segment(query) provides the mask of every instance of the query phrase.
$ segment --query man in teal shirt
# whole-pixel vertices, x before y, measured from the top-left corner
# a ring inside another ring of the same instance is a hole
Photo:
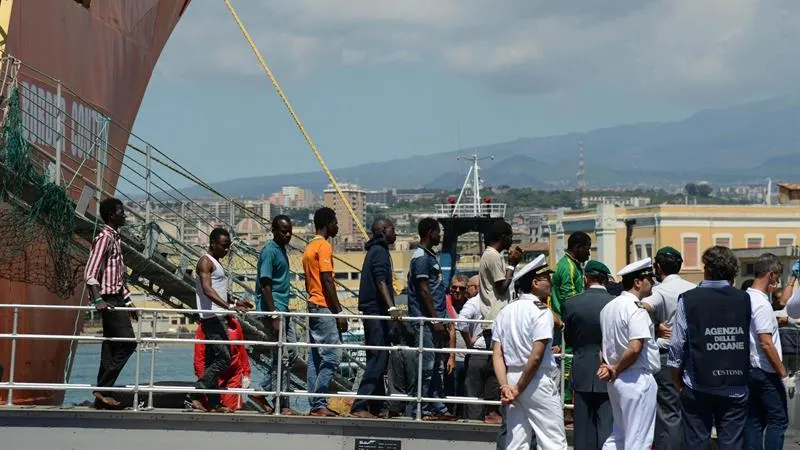
[[[550,305],[554,315],[556,330],[554,330],[554,345],[561,345],[561,330],[564,324],[561,317],[563,306],[568,299],[582,293],[584,289],[584,275],[582,265],[589,259],[591,248],[591,239],[589,235],[583,232],[576,232],[569,235],[566,253],[558,263],[555,272],[552,277],[551,301]],[[572,360],[568,359],[564,362],[565,370],[565,386],[564,399],[567,404],[572,404],[572,390],[570,385]],[[571,424],[572,420],[571,410],[566,410],[565,421]],[[565,353],[571,353],[571,348],[564,348]]]
[[[256,299],[260,311],[271,312],[288,312],[291,286],[291,273],[286,248],[292,238],[292,224],[289,216],[279,215],[272,220],[273,240],[269,241],[260,252],[257,265],[258,279],[256,283]],[[268,316],[263,316],[263,322],[268,339],[277,342],[282,319],[284,322],[284,342],[296,342],[296,335],[289,316]],[[287,392],[290,387],[290,369],[296,356],[295,347],[284,347],[282,361],[282,369],[281,392]],[[276,347],[270,347],[272,358],[270,372],[265,378],[261,385],[262,390],[272,390],[277,384],[278,352]],[[290,408],[288,396],[281,396],[279,400],[281,415],[294,415],[298,413]],[[275,409],[261,396],[250,396],[252,400],[270,414]]]

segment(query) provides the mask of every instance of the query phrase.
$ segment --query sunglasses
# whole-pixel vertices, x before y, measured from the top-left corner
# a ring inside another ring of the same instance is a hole
[[[466,291],[466,287],[464,286],[453,286],[452,285],[451,290],[456,291]]]

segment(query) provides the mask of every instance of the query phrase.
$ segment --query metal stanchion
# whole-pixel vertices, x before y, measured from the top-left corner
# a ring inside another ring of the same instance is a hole
[[[425,325],[424,321],[419,321],[418,346],[418,363],[417,396],[416,421],[422,421],[422,388],[423,384],[422,380],[423,366],[423,355],[424,325]]]
[[[13,389],[15,372],[16,358],[16,346],[17,342],[16,337],[18,333],[18,324],[19,310],[16,306],[13,311],[12,337],[11,348],[9,374],[9,388],[7,394],[7,405],[13,405]]]

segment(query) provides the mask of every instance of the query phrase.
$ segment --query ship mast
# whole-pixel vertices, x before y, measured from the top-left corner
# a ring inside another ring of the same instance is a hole
[[[493,156],[482,158],[478,158],[477,151],[470,156],[471,163],[465,179],[451,214],[453,216],[465,214],[475,216],[480,215],[481,209],[481,200],[480,189],[482,181],[479,174],[480,169],[478,161],[489,159],[493,159]],[[469,205],[466,203],[462,206],[462,200],[466,200],[465,195],[471,197]],[[460,156],[456,160],[467,159]]]

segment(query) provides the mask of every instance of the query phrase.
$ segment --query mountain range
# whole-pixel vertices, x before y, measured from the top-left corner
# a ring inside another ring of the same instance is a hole
[[[455,158],[477,152],[480,157],[493,156],[479,163],[485,186],[508,185],[514,187],[553,188],[576,186],[579,145],[583,144],[586,178],[589,188],[675,185],[691,181],[732,184],[764,181],[766,177],[786,181],[800,179],[800,96],[786,96],[724,108],[703,110],[680,121],[655,123],[638,123],[554,136],[529,138],[424,156],[414,156],[332,170],[338,181],[356,182],[368,189],[421,187],[455,189],[462,185],[467,167]],[[312,172],[236,179],[214,183],[216,188],[232,196],[253,197],[280,190],[281,185],[294,185],[320,192],[328,184],[325,175],[320,170]],[[202,196],[203,190],[189,187],[183,192],[190,196]]]

